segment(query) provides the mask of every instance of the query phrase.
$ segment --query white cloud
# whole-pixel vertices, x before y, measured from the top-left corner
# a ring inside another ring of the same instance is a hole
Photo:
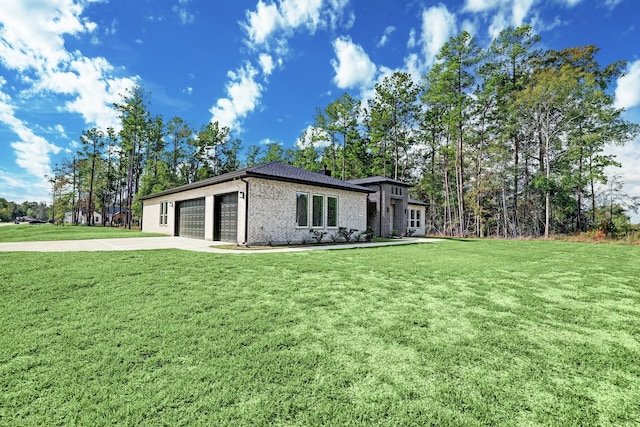
[[[9,174],[1,170],[0,171],[0,183],[3,185],[0,187],[4,189],[9,188],[18,188],[22,187],[24,183],[20,180]],[[7,199],[16,201],[16,199],[11,197]],[[3,198],[7,198],[5,193],[3,191]]]
[[[636,196],[640,197],[640,136],[633,141],[623,146],[610,146],[605,151],[606,154],[613,154],[616,160],[621,163],[622,168],[611,167],[607,167],[605,171],[609,177],[619,176],[624,184],[624,192],[632,196]],[[635,215],[630,212],[632,216],[632,222],[640,223],[640,213]]]
[[[179,0],[177,5],[172,8],[172,11],[177,14],[179,18],[182,25],[192,24],[195,20],[195,15],[189,12],[187,6],[190,0]]]
[[[15,171],[7,172],[0,169],[0,188],[2,188],[2,195],[5,199],[20,203],[27,201],[32,202],[51,202],[50,193],[50,185],[46,179],[38,180],[34,181],[32,177],[27,174],[20,173]]]
[[[261,84],[256,81],[257,70],[247,62],[245,66],[235,71],[230,71],[228,74],[230,81],[227,85],[226,90],[227,97],[218,99],[217,104],[210,109],[212,116],[212,122],[217,121],[222,125],[237,131],[239,130],[239,119],[243,118],[259,104],[263,88]]]
[[[318,28],[334,27],[341,21],[349,0],[298,0],[280,0],[268,3],[262,0],[258,0],[255,10],[247,10],[245,21],[239,24],[247,33],[245,43],[250,49],[253,59],[245,59],[245,65],[237,70],[229,72],[230,81],[226,86],[226,97],[219,98],[211,109],[212,119],[238,131],[241,119],[245,117],[259,105],[261,96],[268,78],[277,66],[282,66],[289,52],[288,41],[297,29],[305,29],[310,34],[314,34]],[[251,63],[258,63],[262,72],[262,82],[257,81],[257,72]]]
[[[109,77],[114,68],[103,58],[93,58],[79,57],[68,64],[67,71],[58,71],[42,76],[42,80],[33,87],[37,91],[50,91],[61,94],[66,94],[76,96],[73,100],[67,101],[64,105],[64,111],[80,114],[88,124],[94,124],[98,127],[104,129],[111,127],[117,128],[119,121],[117,117],[117,112],[110,106],[120,99],[119,95],[135,84],[136,78],[119,78]]]
[[[631,108],[640,104],[640,60],[636,60],[628,66],[626,74],[618,79],[615,91],[615,107],[619,109],[626,109]]]
[[[18,1],[4,2],[2,16],[0,16],[0,57],[5,65],[9,68],[21,71],[33,69],[39,72],[54,69],[62,62],[68,60],[69,54],[64,48],[63,34],[76,35],[83,32],[88,32],[88,25],[79,18],[82,7],[71,0],[59,0],[54,2],[40,2],[36,4]]]
[[[557,0],[561,3],[569,7],[572,7],[583,1],[584,0]],[[615,1],[617,0],[613,0]]]
[[[521,26],[531,10],[533,5],[537,0],[516,0],[513,5],[512,14],[512,25],[515,27]]]
[[[450,13],[445,5],[440,5],[425,9],[422,14],[422,35],[421,42],[423,47],[424,61],[429,68],[433,64],[438,53],[441,48],[450,38],[457,31],[456,18],[454,14]]]
[[[329,0],[328,2],[329,6],[325,12],[327,21],[329,28],[334,29],[340,26],[346,29],[351,29],[355,22],[355,14],[353,11],[349,11],[345,17],[345,12],[349,3],[352,0]]]
[[[298,148],[302,149],[313,145],[316,149],[321,148],[325,148],[331,144],[329,136],[325,130],[321,128],[315,127],[313,125],[309,125],[302,133],[296,144]]]
[[[410,74],[415,81],[419,81],[424,73],[423,65],[416,53],[411,53],[405,58],[404,63],[404,68],[406,72]]]
[[[484,12],[495,9],[500,6],[503,2],[503,0],[467,0],[463,8],[464,11],[473,12]]]
[[[341,37],[334,40],[333,45],[337,59],[333,59],[331,62],[336,74],[333,80],[340,89],[362,87],[369,87],[373,81],[375,76],[377,67],[370,59],[364,50],[360,45],[353,43],[350,37]]]
[[[43,138],[37,135],[28,127],[26,123],[16,117],[14,107],[9,96],[0,90],[0,122],[5,124],[21,139],[10,144],[15,153],[16,159],[16,163],[22,168],[32,175],[39,178],[44,182],[46,175],[51,173],[50,162],[50,155],[59,153],[61,148],[49,142]]]
[[[407,47],[408,49],[412,49],[416,47],[418,43],[416,37],[416,32],[414,28],[411,28],[409,36],[409,39],[407,43]]]
[[[502,11],[493,16],[491,24],[489,26],[487,31],[491,39],[496,39],[503,30],[509,26],[509,24],[506,18],[505,13]]]
[[[462,30],[467,32],[475,38],[478,33],[478,27],[477,22],[473,21],[467,19],[466,21],[465,19],[461,25]]]
[[[117,27],[119,23],[117,19],[113,19],[109,27],[105,28],[104,33],[104,34],[108,36],[111,35],[115,35],[117,32]]]
[[[276,141],[269,138],[265,138],[259,141],[260,146],[261,145],[264,145],[277,144],[282,146],[283,144],[282,142]]]
[[[259,0],[255,11],[247,11],[247,19],[248,23],[243,25],[249,36],[250,42],[259,44],[263,44],[271,34],[279,28],[282,24],[282,17],[276,4],[266,4],[261,0]]]
[[[384,33],[381,38],[377,44],[377,47],[383,47],[388,43],[390,35],[397,29],[393,26],[389,26],[385,28]]]
[[[268,48],[272,41],[277,46],[282,44],[297,28],[305,28],[309,34],[314,34],[318,28],[335,28],[342,19],[348,0],[331,0],[323,9],[323,0],[282,0],[267,4],[263,0],[259,0],[255,10],[246,11],[246,21],[240,24],[248,34],[248,45],[254,49],[259,47]]]
[[[263,74],[267,76],[271,74],[274,68],[274,64],[272,56],[267,54],[260,54],[259,59]]]
[[[61,137],[65,138],[69,138],[68,137],[64,128],[61,124],[58,124],[54,126],[54,130],[58,132],[59,133]]]
[[[282,0],[280,4],[280,8],[283,19],[287,26],[292,28],[296,28],[302,25],[306,26],[306,27],[312,35],[316,30],[321,22],[320,13],[322,6],[322,0]]]
[[[0,60],[6,72],[15,72],[15,77],[25,88],[22,92],[25,108],[50,94],[63,95],[67,100],[58,110],[80,114],[87,124],[94,124],[100,127],[115,125],[116,115],[111,104],[119,99],[118,94],[133,84],[136,78],[120,78],[114,76],[116,70],[103,58],[84,57],[80,51],[68,51],[65,46],[65,38],[69,36],[78,37],[85,35],[93,41],[98,26],[81,15],[88,1],[64,0],[42,0],[36,2],[14,1],[4,2],[0,19]],[[60,148],[35,133],[31,124],[19,118],[22,112],[3,93],[0,119],[20,140],[11,143],[17,164],[40,181],[30,184],[36,186],[43,184],[44,176],[50,172],[51,156],[60,152]]]
[[[525,21],[530,15],[533,8],[540,0],[466,0],[462,10],[466,12],[483,14],[483,18],[487,18],[490,22],[488,29],[488,33],[491,38],[495,38],[502,30],[509,26],[517,27],[523,25]],[[566,5],[573,6],[582,0],[556,0]],[[492,12],[496,13],[492,16],[487,16]]]

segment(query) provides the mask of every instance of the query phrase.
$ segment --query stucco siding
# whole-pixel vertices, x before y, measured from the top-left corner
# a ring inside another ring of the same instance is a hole
[[[142,231],[152,233],[169,235],[173,235],[173,227],[172,225],[174,222],[171,208],[168,215],[168,225],[160,225],[160,203],[166,199],[158,200],[148,200],[144,201],[143,206],[142,227]]]
[[[407,218],[407,230],[411,229],[415,230],[414,231],[413,235],[418,236],[424,236],[426,233],[425,221],[426,219],[426,208],[424,205],[420,205],[409,203],[407,209],[408,209]],[[414,213],[414,217],[411,219],[411,211],[415,212]]]
[[[253,244],[264,243],[286,243],[306,241],[310,240],[310,229],[326,231],[331,234],[337,232],[339,227],[353,228],[363,232],[366,228],[366,206],[367,194],[317,186],[255,178],[250,178],[249,199],[249,206],[250,214],[248,228],[248,241]],[[314,227],[310,224],[306,227],[296,227],[296,193],[308,193],[310,198],[314,195],[324,195],[324,219],[322,227]],[[338,197],[338,227],[332,227],[327,227],[327,196]]]

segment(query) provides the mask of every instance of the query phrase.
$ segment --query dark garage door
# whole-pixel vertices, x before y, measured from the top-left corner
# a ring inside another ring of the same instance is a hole
[[[214,223],[214,240],[230,242],[237,242],[237,223],[238,201],[238,193],[231,193],[218,196],[215,197],[215,205],[214,210],[215,214]]]
[[[200,198],[198,199],[187,200],[178,203],[178,235],[184,237],[204,239],[205,219],[205,198]]]

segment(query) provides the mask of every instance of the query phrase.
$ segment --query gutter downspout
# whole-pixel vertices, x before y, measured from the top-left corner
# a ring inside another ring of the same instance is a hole
[[[381,184],[379,183],[378,182],[379,192],[380,209],[379,218],[379,233],[378,237],[382,237],[382,223],[383,207],[382,188]]]
[[[245,183],[245,230],[244,241],[241,245],[246,246],[248,241],[248,230],[249,208],[249,182],[247,181],[242,177],[240,177],[240,180]]]

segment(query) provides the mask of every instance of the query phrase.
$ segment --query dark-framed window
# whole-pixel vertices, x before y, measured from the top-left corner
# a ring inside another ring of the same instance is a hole
[[[312,227],[324,227],[324,195],[318,195],[314,194],[312,197]]]
[[[327,227],[338,227],[338,198],[334,196],[327,196]]]
[[[160,203],[160,225],[167,225],[168,223],[168,202],[166,201]]]
[[[296,227],[309,227],[309,193],[296,193]]]

